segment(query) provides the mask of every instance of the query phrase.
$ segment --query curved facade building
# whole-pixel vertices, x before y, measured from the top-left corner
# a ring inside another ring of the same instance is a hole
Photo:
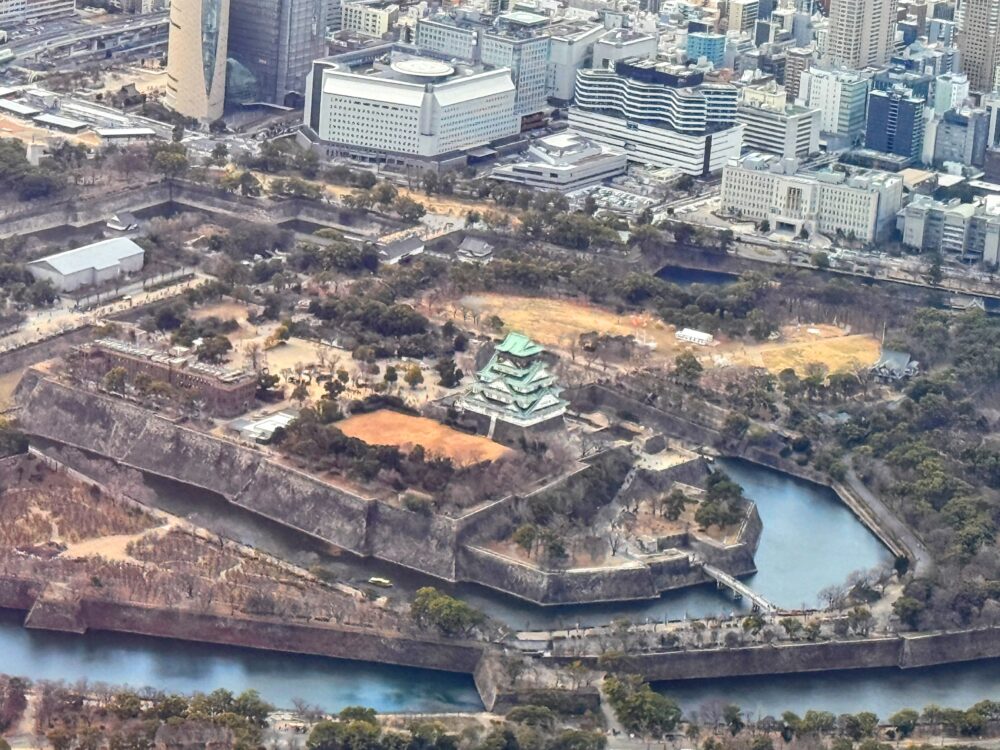
[[[742,126],[736,121],[738,90],[730,84],[705,84],[701,73],[679,66],[634,59],[618,62],[613,70],[604,69],[582,70],[577,73],[575,104],[570,110],[570,126],[599,142],[624,148],[630,160],[666,167],[674,167],[688,174],[697,175],[717,171],[740,153]]]
[[[174,0],[171,4],[168,44],[167,85],[167,106],[180,114],[203,121],[210,121],[222,117],[224,108],[230,0]]]

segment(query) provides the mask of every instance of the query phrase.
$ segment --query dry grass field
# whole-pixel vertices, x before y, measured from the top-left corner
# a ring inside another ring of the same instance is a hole
[[[763,367],[774,373],[791,367],[802,376],[810,363],[822,364],[831,372],[874,364],[880,353],[879,343],[873,336],[848,333],[833,325],[792,325],[781,328],[781,339],[754,344],[721,340],[714,346],[706,347],[684,344],[675,339],[673,326],[649,317],[639,319],[629,315],[619,315],[608,309],[576,300],[486,293],[465,296],[447,310],[448,314],[460,320],[462,310],[478,312],[482,321],[495,314],[503,320],[505,329],[521,332],[552,348],[565,351],[571,342],[583,334],[592,332],[611,335],[634,335],[654,344],[652,359],[671,360],[684,349],[694,352],[705,365],[718,367],[735,365]]]
[[[848,370],[858,366],[870,366],[878,360],[880,353],[880,344],[873,336],[857,334],[849,335],[837,327],[828,325],[787,326],[782,329],[782,338],[778,341],[737,348],[737,345],[725,346],[718,356],[712,358],[719,364],[733,364],[763,367],[776,374],[787,368],[793,368],[800,376],[804,375],[808,365],[815,363],[824,365],[829,372]]]
[[[468,465],[484,461],[492,461],[511,453],[509,449],[484,437],[466,434],[427,418],[411,416],[389,410],[381,410],[350,417],[336,425],[344,434],[357,438],[371,445],[394,445],[402,448],[420,445],[430,454],[449,458],[457,465]]]
[[[627,315],[619,315],[608,309],[577,300],[484,293],[463,297],[451,310],[460,317],[462,309],[478,311],[484,319],[496,314],[503,320],[506,329],[525,333],[541,343],[553,347],[563,346],[583,334],[594,332],[600,334],[645,336],[656,345],[656,352],[669,352],[679,349],[674,334],[674,327],[659,321]]]

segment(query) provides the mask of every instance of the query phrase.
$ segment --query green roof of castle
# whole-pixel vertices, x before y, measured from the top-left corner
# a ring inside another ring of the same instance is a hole
[[[503,342],[497,346],[497,350],[515,357],[534,357],[544,352],[544,348],[538,344],[534,342],[528,337],[522,334],[514,332],[509,332]]]

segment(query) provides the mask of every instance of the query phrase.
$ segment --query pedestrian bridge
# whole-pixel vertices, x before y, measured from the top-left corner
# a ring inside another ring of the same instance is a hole
[[[715,567],[697,559],[693,558],[692,563],[700,566],[707,575],[716,581],[718,588],[726,588],[733,592],[736,599],[745,599],[752,603],[754,611],[771,612],[777,611],[777,607],[762,596],[734,577]]]

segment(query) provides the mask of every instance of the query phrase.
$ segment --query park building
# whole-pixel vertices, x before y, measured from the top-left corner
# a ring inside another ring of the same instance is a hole
[[[98,286],[142,270],[144,263],[144,249],[129,238],[112,238],[38,259],[27,264],[26,268],[36,280],[48,279],[59,292],[71,292],[83,287]]]
[[[794,235],[819,233],[829,236],[839,235],[867,242],[875,242],[891,235],[902,202],[903,180],[898,175],[870,170],[842,171],[838,170],[800,171],[797,160],[751,152],[727,165],[723,171],[720,210],[727,215],[759,222],[767,221],[772,230],[787,232]]]
[[[567,130],[556,134],[537,139],[529,146],[522,159],[515,163],[496,167],[490,172],[493,179],[510,182],[541,190],[567,192],[598,184],[625,173],[627,169],[627,158],[624,150],[592,141],[573,131]]]
[[[254,373],[199,362],[190,352],[165,351],[149,346],[138,345],[122,340],[105,338],[97,340],[76,350],[83,357],[90,372],[99,378],[115,368],[125,369],[126,382],[132,382],[140,373],[155,381],[161,381],[189,394],[202,403],[206,411],[214,416],[233,417],[249,411],[255,403],[257,378]]]
[[[474,381],[457,402],[457,407],[467,415],[476,415],[483,431],[492,439],[496,436],[498,426],[520,430],[549,428],[561,425],[569,403],[560,397],[562,391],[544,358],[545,349],[524,335],[512,332],[496,348],[488,363],[478,372]]]
[[[671,167],[690,175],[701,175],[718,171],[741,151],[743,126],[737,121],[738,88],[729,84],[706,83],[702,72],[673,64],[641,59],[631,59],[617,62],[614,69],[580,70],[577,75],[575,105],[569,109],[570,127],[595,141],[624,149],[629,160],[659,167]]]
[[[938,201],[927,195],[915,195],[909,204],[897,214],[897,226],[905,246],[920,252],[934,251],[967,263],[982,262],[995,268],[1000,260],[1000,197],[992,196],[969,203],[956,199],[949,201]]]
[[[398,45],[384,45],[374,52],[376,58],[365,57],[372,51],[357,55],[347,54],[314,63],[304,120],[328,158],[344,157],[377,163],[406,163],[410,160],[447,160],[464,157],[470,151],[519,134],[521,123],[515,112],[515,90],[507,68],[485,70],[480,67],[454,65],[415,54]]]

